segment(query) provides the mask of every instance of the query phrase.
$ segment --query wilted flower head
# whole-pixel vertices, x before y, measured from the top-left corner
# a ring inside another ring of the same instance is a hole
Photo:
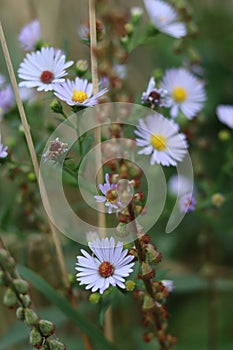
[[[220,121],[224,124],[228,126],[229,128],[233,129],[233,105],[219,105],[216,110],[217,116],[219,120]]]
[[[203,107],[204,103],[206,99],[206,94],[204,88],[204,84],[191,73],[183,68],[174,68],[166,71],[164,76],[161,82],[161,87],[166,90],[167,90],[168,94],[166,101],[167,104],[171,109],[170,113],[172,117],[176,117],[180,109],[187,118],[191,119],[199,113]]]
[[[166,105],[165,100],[166,94],[167,96],[167,91],[161,88],[156,88],[156,83],[154,77],[151,77],[148,84],[147,90],[144,92],[143,93],[141,99],[141,103],[148,106],[153,108],[157,106],[162,107]]]
[[[41,37],[41,35],[40,24],[38,20],[35,20],[31,22],[23,27],[20,32],[18,36],[18,39],[21,45],[24,49],[28,51],[37,49],[36,48],[37,44],[39,41]]]
[[[156,113],[156,114],[147,116],[145,121],[139,118],[139,124],[134,132],[139,138],[136,139],[136,144],[143,149],[137,153],[140,154],[151,155],[150,164],[152,165],[156,164],[160,164],[164,166],[176,166],[177,162],[181,162],[187,152],[187,148],[188,146],[184,134],[178,133],[179,128],[177,124],[165,118],[160,114]]]
[[[180,38],[186,35],[187,31],[185,24],[181,22],[178,22],[178,16],[174,8],[169,4],[163,1],[159,0],[144,0],[144,3],[150,18],[155,27],[162,32],[176,38]]]
[[[129,250],[123,248],[123,243],[119,241],[116,245],[113,237],[112,236],[109,240],[109,238],[96,239],[88,244],[92,252],[92,256],[84,250],[81,250],[83,256],[77,256],[77,263],[76,269],[78,272],[76,276],[81,285],[85,284],[87,289],[91,289],[92,292],[99,290],[101,294],[111,285],[121,287],[119,288],[125,289],[125,279],[133,270],[134,262],[131,261],[135,258],[131,255],[127,255]]]
[[[85,107],[92,106],[98,104],[98,99],[108,91],[107,89],[100,90],[99,92],[93,95],[93,84],[88,82],[88,80],[76,77],[74,81],[67,79],[65,82],[54,85],[54,94],[60,99],[64,101],[69,105],[74,106],[87,106]]]
[[[53,90],[55,83],[62,83],[64,80],[64,76],[68,74],[65,70],[73,64],[73,61],[69,61],[65,63],[66,56],[59,50],[56,50],[52,47],[42,47],[42,49],[32,53],[28,53],[23,61],[20,65],[18,72],[19,77],[25,81],[19,82],[19,87],[25,87],[30,88],[37,87],[37,91],[46,91]]]
[[[6,158],[8,154],[7,150],[8,148],[8,146],[4,146],[1,142],[1,132],[0,134],[0,158]]]
[[[49,160],[52,160],[58,162],[62,162],[68,150],[68,145],[67,143],[63,143],[58,139],[60,138],[56,138],[54,141],[50,141],[50,145],[47,151],[43,154],[43,158],[45,162]]]

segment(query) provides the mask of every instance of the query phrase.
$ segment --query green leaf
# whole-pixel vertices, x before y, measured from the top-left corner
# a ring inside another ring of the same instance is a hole
[[[107,341],[102,333],[94,324],[90,322],[84,317],[63,297],[45,281],[38,275],[31,270],[24,266],[18,266],[18,270],[22,277],[26,279],[39,291],[52,303],[58,307],[79,329],[87,335],[92,343],[96,345],[96,348],[104,350],[114,350],[115,348],[112,344]]]

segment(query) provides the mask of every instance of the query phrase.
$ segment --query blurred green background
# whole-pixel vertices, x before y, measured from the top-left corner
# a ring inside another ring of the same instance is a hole
[[[190,143],[199,202],[208,204],[195,212],[187,215],[178,228],[170,235],[163,234],[166,216],[162,216],[152,232],[154,239],[164,257],[160,273],[166,271],[166,278],[173,279],[177,289],[169,296],[168,307],[171,315],[170,328],[180,340],[174,350],[233,350],[233,324],[232,320],[233,306],[233,210],[232,199],[226,201],[221,208],[214,208],[211,204],[211,197],[215,192],[220,192],[227,196],[233,193],[232,170],[233,158],[232,135],[227,144],[218,139],[219,131],[226,128],[218,122],[215,112],[217,104],[232,104],[233,52],[233,30],[232,26],[233,4],[231,0],[210,0],[198,1],[190,0],[186,2],[193,7],[194,19],[200,31],[200,36],[192,42],[193,47],[199,52],[208,96],[204,112],[193,128],[195,136]],[[17,36],[22,26],[34,18],[38,18],[41,24],[43,37],[56,47],[68,47],[69,57],[75,60],[84,58],[89,60],[89,50],[79,40],[77,29],[88,17],[87,0],[39,0],[0,0],[0,15],[14,66],[16,71],[25,53],[19,46]],[[59,277],[52,252],[51,243],[46,235],[41,236],[34,228],[30,231],[30,224],[24,232],[24,218],[20,217],[20,211],[14,210],[11,223],[7,222],[6,205],[18,200],[11,182],[5,179],[2,172],[0,184],[1,193],[0,204],[1,232],[7,244],[19,263],[26,264],[39,273],[55,287],[59,289]],[[164,69],[185,64],[185,56],[173,54],[174,39],[161,35],[147,44],[138,48],[130,55],[128,65],[128,91],[136,98],[144,89],[155,67]],[[117,348],[127,350],[147,350],[158,349],[156,343],[146,344],[142,342],[143,327],[139,303],[128,296],[123,298],[119,293],[116,298],[113,308],[114,331]],[[68,349],[74,350],[85,349],[74,327],[56,307],[52,306],[37,292],[33,290],[33,300],[41,315],[56,322],[58,326],[57,333],[66,344]],[[19,350],[30,349],[27,344],[28,333],[24,325],[16,323],[14,313],[6,309],[0,304],[0,350]],[[77,244],[62,237],[65,251],[67,265],[70,273],[74,273],[74,263],[77,252]],[[88,303],[84,294],[79,309],[98,324],[97,307]],[[16,137],[18,125],[5,120],[1,129],[6,131],[5,140]],[[114,0],[114,4],[129,8],[131,6],[143,6],[142,1],[136,0],[120,1]],[[33,114],[30,118],[32,130],[41,129],[41,121],[35,120]],[[52,114],[46,106],[44,112],[43,123],[50,124]],[[19,163],[28,153],[17,144],[17,154]],[[0,73],[7,75],[6,66],[0,49]],[[15,179],[15,189],[19,185]]]

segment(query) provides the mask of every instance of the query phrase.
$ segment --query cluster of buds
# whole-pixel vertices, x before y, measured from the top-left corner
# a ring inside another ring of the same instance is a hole
[[[29,293],[29,284],[19,276],[15,268],[15,264],[14,260],[1,242],[0,253],[0,286],[3,286],[7,288],[4,294],[3,299],[4,305],[11,309],[15,309],[17,319],[24,322],[30,329],[29,342],[33,348],[46,350],[50,349],[59,350],[64,350],[66,349],[65,345],[54,337],[55,329],[55,324],[47,320],[41,320],[39,317],[31,307],[31,299]]]

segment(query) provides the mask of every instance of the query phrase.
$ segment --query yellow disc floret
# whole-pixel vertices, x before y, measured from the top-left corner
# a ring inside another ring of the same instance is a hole
[[[174,88],[172,92],[172,96],[176,102],[181,103],[185,101],[187,97],[187,93],[183,87],[178,86]]]
[[[80,91],[74,90],[73,93],[72,97],[72,101],[80,103],[83,103],[88,97],[87,95],[84,91]]]
[[[163,151],[166,150],[166,138],[162,135],[158,135],[154,134],[151,136],[150,143],[153,147],[155,149],[159,151]]]

